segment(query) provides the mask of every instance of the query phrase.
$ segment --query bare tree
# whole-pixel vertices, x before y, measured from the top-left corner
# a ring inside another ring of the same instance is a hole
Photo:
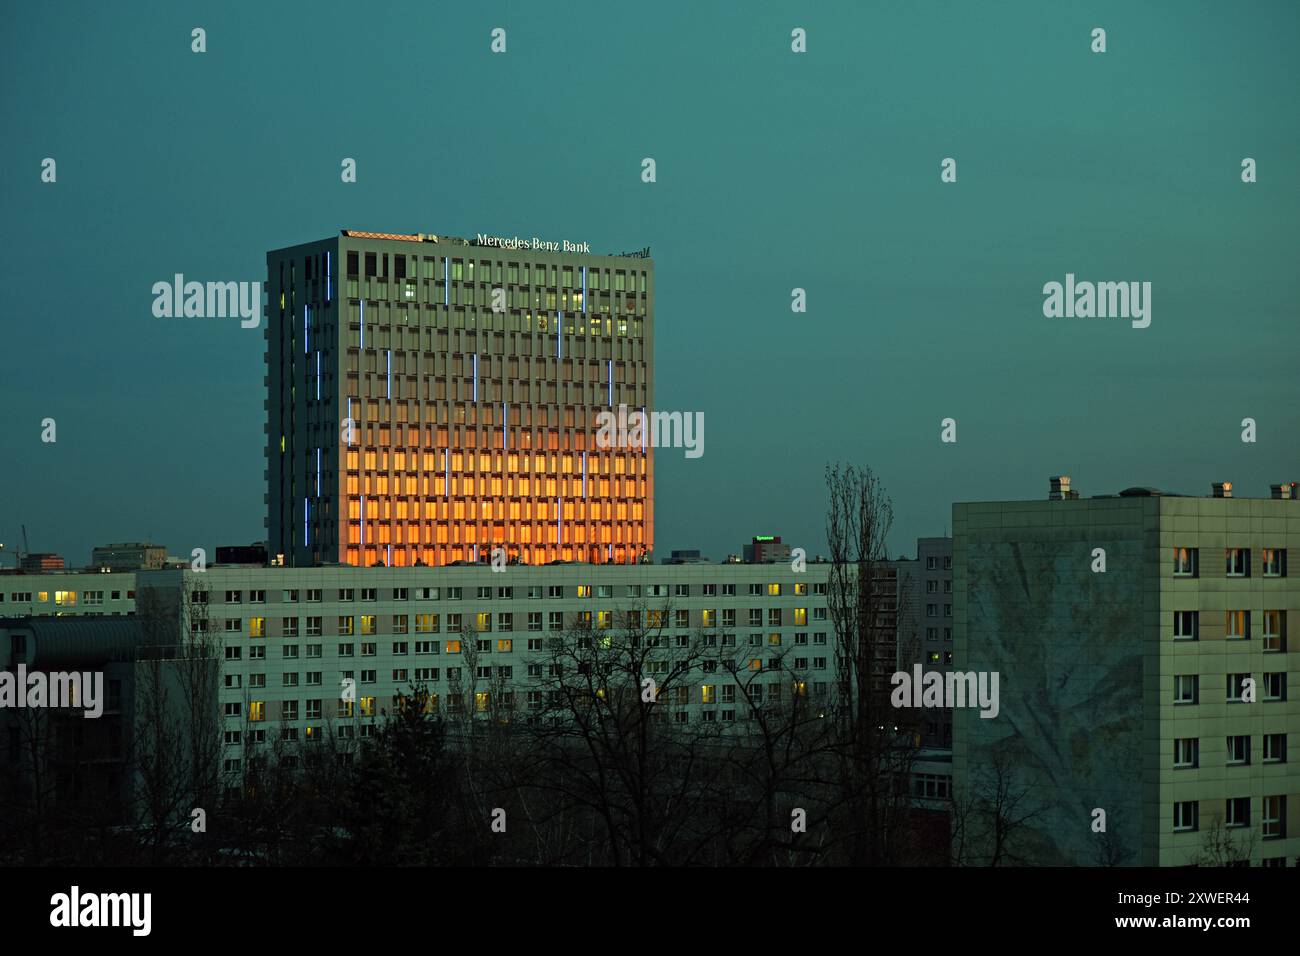
[[[890,706],[888,682],[897,665],[897,575],[888,564],[887,537],[893,521],[892,504],[871,468],[834,465],[826,468],[829,499],[826,528],[831,565],[828,586],[828,610],[834,631],[839,679],[833,705],[840,811],[835,840],[845,846],[845,861],[854,865],[882,865],[901,862],[906,851],[903,839],[911,800],[909,782],[915,750],[914,716]]]
[[[1193,859],[1197,865],[1217,867],[1248,866],[1256,845],[1257,834],[1254,828],[1238,828],[1229,826],[1217,815],[1210,826],[1204,830],[1200,846]]]

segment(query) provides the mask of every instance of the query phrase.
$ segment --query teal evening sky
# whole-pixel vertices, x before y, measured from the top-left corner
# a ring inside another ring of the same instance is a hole
[[[718,560],[760,532],[824,552],[824,465],[835,459],[871,464],[895,500],[894,553],[913,553],[915,536],[945,533],[953,500],[1045,498],[1050,474],[1068,473],[1083,496],[1144,484],[1196,495],[1227,479],[1241,496],[1267,496],[1269,482],[1300,479],[1300,269],[1296,268],[1300,200],[1300,3],[1110,2],[603,3],[44,3],[12,9],[0,39],[4,318],[0,533],[9,563],[23,522],[35,551],[60,551],[79,566],[96,543],[153,538],[173,552],[264,539],[263,337],[233,320],[155,319],[150,286],[177,273],[199,280],[265,280],[265,251],[354,229],[470,236],[478,232],[588,241],[597,252],[652,248],[656,274],[656,407],[705,413],[705,455],[656,454],[656,557],[693,547]],[[1150,281],[1152,325],[1140,330],[1121,319],[1044,318],[1043,285],[1070,274],[1087,281]],[[507,29],[507,54],[489,52],[491,29]],[[357,159],[358,183],[340,182],[342,158]],[[207,29],[207,54],[189,51],[194,26]],[[807,54],[790,52],[792,28],[807,29]],[[957,444],[939,442],[944,417],[957,419]],[[44,157],[57,159],[57,184],[39,181]],[[957,159],[957,183],[939,182],[944,157]],[[1242,158],[1258,161],[1258,183],[1241,182]],[[1258,421],[1258,443],[1240,441],[1244,417]],[[807,313],[791,312],[792,288],[807,289]],[[1090,52],[1092,28],[1106,28],[1107,52]],[[57,443],[39,441],[43,418],[57,420]],[[656,159],[657,183],[640,181],[642,158]]]

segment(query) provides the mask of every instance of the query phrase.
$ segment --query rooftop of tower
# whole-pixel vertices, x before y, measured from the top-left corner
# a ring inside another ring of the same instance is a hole
[[[443,244],[472,247],[499,248],[507,250],[517,249],[547,252],[572,252],[576,254],[593,254],[613,257],[650,259],[650,248],[646,246],[640,250],[604,253],[592,253],[589,243],[581,242],[543,240],[539,237],[498,236],[479,233],[473,238],[418,233],[412,234],[385,233],[346,229],[340,229],[341,235],[352,238]]]

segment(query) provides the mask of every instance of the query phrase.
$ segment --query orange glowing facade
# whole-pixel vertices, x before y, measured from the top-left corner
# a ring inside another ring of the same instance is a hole
[[[609,256],[558,251],[561,244],[342,231],[341,236],[268,253],[267,312],[267,522],[270,550],[294,566],[328,563],[403,566],[489,561],[497,548],[509,559],[535,564],[556,560],[633,563],[653,548],[653,448],[598,446],[599,413],[653,407],[653,261],[647,256]]]

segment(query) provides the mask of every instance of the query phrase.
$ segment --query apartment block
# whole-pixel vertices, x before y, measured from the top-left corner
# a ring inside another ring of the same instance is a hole
[[[267,492],[269,552],[289,565],[436,566],[488,560],[495,549],[509,562],[634,563],[653,550],[653,450],[646,441],[598,444],[599,413],[653,407],[654,261],[644,255],[593,255],[580,243],[342,231],[338,236],[267,253]]]
[[[917,539],[917,558],[894,561],[899,573],[899,616],[898,669],[909,672],[919,663],[925,671],[948,672],[954,662],[952,540],[948,537],[928,537]],[[946,708],[927,710],[924,719],[921,746],[923,750],[949,750],[952,744],[952,711]]]
[[[1000,707],[992,719],[966,706],[954,709],[954,799],[957,807],[1015,803],[1014,826],[1002,863],[1174,866],[1229,863],[1292,867],[1300,855],[1300,705],[1297,699],[1300,584],[1292,561],[1300,548],[1300,504],[1289,485],[1274,486],[1271,499],[1232,498],[1231,484],[1214,485],[1210,497],[1180,496],[1142,487],[1086,499],[1055,478],[1051,500],[959,503],[953,508],[954,654],[957,671],[999,673]]]
[[[0,617],[11,618],[80,615],[124,616],[135,613],[135,574],[128,572],[103,573],[90,571],[72,571],[24,573],[11,571],[0,573]]]
[[[529,720],[548,705],[543,695],[554,661],[552,639],[600,640],[602,632],[620,628],[622,613],[637,609],[656,636],[649,677],[668,672],[676,651],[703,642],[704,650],[686,677],[676,679],[669,709],[676,723],[745,721],[747,712],[740,681],[766,706],[779,706],[797,694],[829,701],[834,691],[834,640],[827,608],[828,565],[811,565],[802,573],[781,565],[558,565],[536,567],[374,568],[210,567],[205,573],[175,568],[140,574],[138,586],[152,608],[169,608],[190,631],[209,630],[222,655],[220,699],[230,753],[226,771],[236,773],[248,742],[307,744],[330,732],[347,737],[366,737],[416,681],[428,686],[440,711],[472,706],[485,719]],[[350,679],[356,694],[349,701],[341,690]]]
[[[165,546],[144,542],[112,543],[92,549],[91,568],[115,571],[130,571],[146,569],[155,569],[163,567],[167,558]]]

